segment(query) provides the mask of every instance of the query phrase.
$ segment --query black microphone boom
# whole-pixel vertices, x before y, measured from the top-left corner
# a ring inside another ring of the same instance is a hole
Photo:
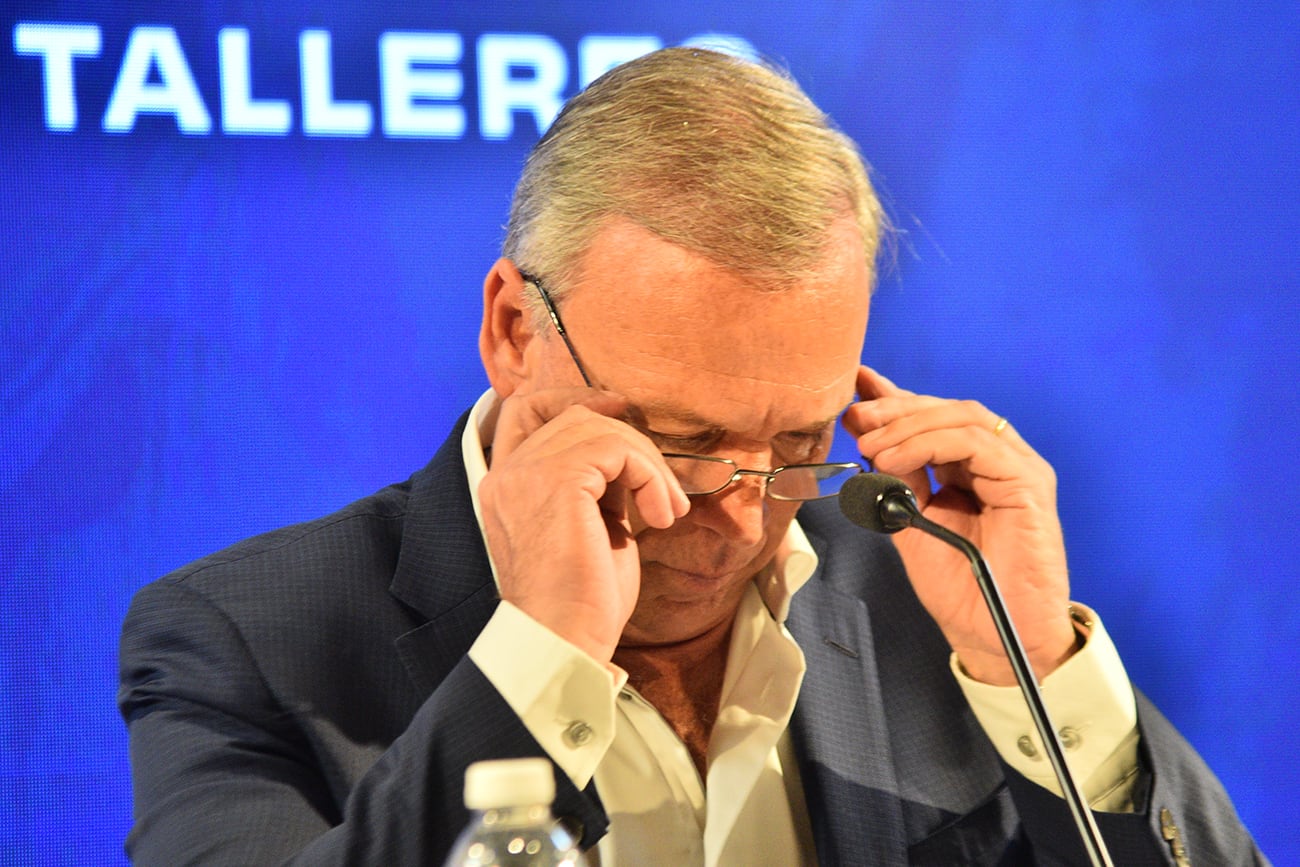
[[[977,547],[967,539],[928,519],[921,512],[914,494],[906,484],[897,478],[879,473],[863,473],[848,479],[839,495],[840,510],[853,523],[875,532],[892,533],[911,527],[935,537],[960,550],[968,559],[1049,759],[1093,867],[1114,867],[1093,815],[1066,764],[1063,748],[1048,715],[1039,686],[990,569]]]

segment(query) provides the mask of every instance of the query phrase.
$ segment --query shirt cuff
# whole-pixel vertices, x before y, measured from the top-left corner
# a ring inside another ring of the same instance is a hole
[[[1132,790],[1138,771],[1138,738],[1136,704],[1123,663],[1098,617],[1086,607],[1076,604],[1073,608],[1084,616],[1085,645],[1041,683],[1042,698],[1064,748],[1067,764],[1076,780],[1080,780],[1084,796],[1095,809],[1111,812],[1132,812]],[[1018,686],[993,686],[974,680],[962,670],[954,652],[949,664],[973,712],[1004,761],[1025,777],[1060,796],[1061,790]]]
[[[612,663],[607,667],[546,628],[511,603],[503,600],[468,652],[469,657],[494,686],[541,746],[579,789],[585,788],[614,738],[615,698],[627,679],[626,673]]]

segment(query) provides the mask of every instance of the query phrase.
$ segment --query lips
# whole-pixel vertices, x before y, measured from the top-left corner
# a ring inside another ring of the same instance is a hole
[[[673,567],[666,567],[673,571],[690,579],[705,582],[720,582],[730,577],[729,573],[725,573],[713,575],[709,574],[703,574]]]
[[[643,564],[643,569],[647,566],[669,571],[692,580],[707,583],[715,583],[727,581],[733,579],[736,573],[735,569],[705,572],[701,572],[694,569],[682,568],[658,561],[654,561]]]

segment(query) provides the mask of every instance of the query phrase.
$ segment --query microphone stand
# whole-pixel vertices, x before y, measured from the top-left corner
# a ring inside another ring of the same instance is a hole
[[[966,556],[1014,672],[1016,679],[1042,741],[1054,772],[1079,832],[1082,843],[1093,867],[1114,867],[1092,813],[1066,763],[1063,748],[1048,715],[1039,686],[991,571],[978,548],[967,539],[930,520],[920,513],[911,491],[902,485],[902,490],[883,493],[878,500],[880,515],[887,525],[895,528],[914,527],[956,548]]]

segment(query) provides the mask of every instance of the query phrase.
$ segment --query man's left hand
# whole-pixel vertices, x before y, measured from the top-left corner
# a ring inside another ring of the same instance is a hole
[[[1050,465],[995,413],[976,402],[944,399],[907,392],[864,365],[857,376],[858,401],[844,415],[844,425],[855,438],[860,452],[878,471],[899,477],[914,490],[924,516],[973,541],[987,558],[1031,663],[1040,680],[1069,658],[1076,648],[1076,636],[1068,612],[1068,574],[1061,527],[1056,508],[1056,476]],[[894,538],[918,597],[940,627],[966,672],[976,680],[999,685],[1015,684],[1014,675],[965,557],[945,544],[912,528],[899,532]],[[933,492],[929,472],[937,485]]]

